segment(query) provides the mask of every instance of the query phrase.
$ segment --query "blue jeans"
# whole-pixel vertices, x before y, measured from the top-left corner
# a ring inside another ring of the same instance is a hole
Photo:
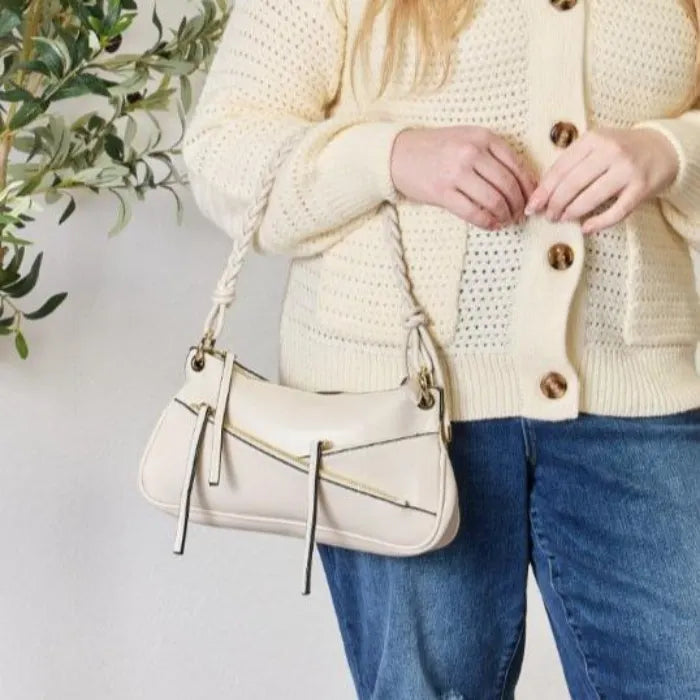
[[[576,700],[691,700],[700,698],[700,407],[673,415],[623,418],[582,413],[576,419],[549,421],[513,417],[454,422],[450,453],[460,494],[461,526],[455,539],[443,548],[412,557],[385,556],[317,543],[350,669],[359,700],[512,700],[522,664],[525,640],[526,582],[530,563],[543,598],[571,696]]]

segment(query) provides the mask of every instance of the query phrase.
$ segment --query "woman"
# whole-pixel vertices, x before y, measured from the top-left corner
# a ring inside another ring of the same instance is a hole
[[[238,0],[186,135],[183,154],[201,211],[234,237],[266,162],[283,141],[297,133],[301,138],[278,172],[254,249],[292,257],[280,328],[281,380],[307,389],[358,391],[395,387],[404,375],[401,303],[377,209],[384,199],[396,203],[412,285],[449,370],[453,423],[451,456],[460,492],[461,525],[454,542],[418,557],[389,557],[318,544],[357,693],[361,699],[512,698],[524,651],[527,569],[532,562],[573,698],[700,698],[700,378],[695,365],[700,313],[690,250],[700,251],[700,144],[698,3],[690,0]]]

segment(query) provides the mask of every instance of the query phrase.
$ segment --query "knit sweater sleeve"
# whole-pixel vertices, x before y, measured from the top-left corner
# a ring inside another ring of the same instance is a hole
[[[395,135],[409,124],[361,113],[327,116],[341,84],[346,42],[345,0],[240,0],[236,1],[184,136],[182,153],[192,192],[199,209],[232,238],[237,235],[244,212],[252,201],[264,169],[278,147],[292,135],[300,138],[277,172],[263,220],[251,243],[256,253],[287,254],[295,257],[315,254],[333,245],[351,229],[354,220],[375,208],[384,200],[396,201],[397,193],[391,177],[390,160]]]
[[[671,226],[688,241],[689,246],[700,252],[700,108],[693,108],[676,117],[652,119],[636,122],[631,128],[652,128],[666,136],[677,153],[679,167],[675,179],[662,191],[658,194],[661,210]]]

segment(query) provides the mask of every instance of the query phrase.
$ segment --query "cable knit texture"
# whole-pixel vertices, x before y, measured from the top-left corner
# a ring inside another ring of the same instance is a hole
[[[447,366],[453,420],[519,415],[556,421],[574,417],[581,411],[622,416],[657,415],[700,406],[700,379],[694,359],[700,332],[700,308],[690,249],[700,251],[700,109],[669,117],[692,87],[697,31],[678,0],[580,0],[571,4],[522,0],[477,0],[473,19],[459,37],[449,80],[437,89],[405,94],[413,68],[413,45],[386,95],[374,98],[375,84],[356,80],[357,95],[351,91],[347,51],[358,27],[365,0],[237,0],[185,135],[183,154],[195,199],[204,214],[234,239],[266,165],[281,142],[296,134],[301,138],[278,172],[263,220],[252,244],[256,253],[288,255],[291,261],[280,326],[280,380],[310,390],[374,391],[398,385],[405,374],[403,308],[377,206],[385,199],[397,204],[409,276]],[[678,176],[660,195],[641,204],[620,223],[584,237],[578,221],[550,222],[539,213],[495,231],[478,228],[441,207],[413,202],[398,194],[391,179],[391,152],[396,135],[404,128],[478,124],[498,133],[541,174],[566,148],[551,139],[551,128],[557,121],[575,125],[579,136],[595,127],[648,128],[665,135],[678,157]],[[382,11],[375,26],[369,55],[373,81],[379,76],[386,16]],[[571,266],[558,270],[547,261],[551,247],[562,243],[571,247]],[[553,371],[564,377],[565,387],[554,396],[545,389]]]

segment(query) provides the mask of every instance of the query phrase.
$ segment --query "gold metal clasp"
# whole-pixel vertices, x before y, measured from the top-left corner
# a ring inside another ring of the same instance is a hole
[[[432,376],[428,368],[424,364],[420,369],[418,375],[418,379],[422,394],[421,399],[418,405],[422,408],[430,408],[435,404],[435,399],[433,395],[430,391],[430,389],[433,385]]]
[[[193,357],[191,363],[192,368],[196,371],[201,371],[204,366],[204,353],[213,351],[216,339],[212,337],[212,329],[208,329],[202,337],[197,346],[196,352]]]

